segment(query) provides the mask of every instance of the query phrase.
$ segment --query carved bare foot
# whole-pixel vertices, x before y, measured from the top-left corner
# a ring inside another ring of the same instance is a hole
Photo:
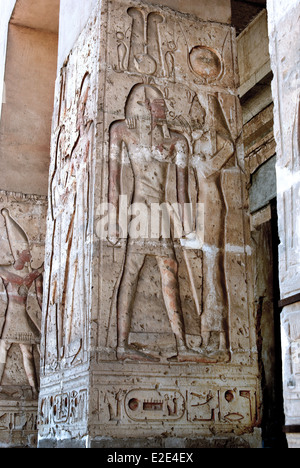
[[[206,363],[213,363],[217,362],[216,358],[213,356],[211,356],[203,351],[202,350],[196,351],[192,349],[185,347],[179,347],[178,350],[178,354],[168,359],[169,362],[185,362]]]
[[[168,359],[169,362],[203,362],[204,356],[203,352],[201,351],[196,351],[192,349],[185,347],[181,346],[183,347],[178,347],[177,353],[178,354]]]
[[[117,356],[118,360],[129,360],[143,362],[158,362],[161,360],[159,359],[130,347],[126,347],[124,348],[118,347],[117,350]]]
[[[208,354],[209,355],[211,359],[215,359],[217,363],[218,362],[224,362],[226,363],[230,361],[231,359],[231,355],[230,351],[226,350],[216,350],[218,351],[213,351]]]

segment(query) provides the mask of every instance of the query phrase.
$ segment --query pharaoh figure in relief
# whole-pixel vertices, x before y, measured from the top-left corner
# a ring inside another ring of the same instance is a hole
[[[11,252],[15,261],[13,264],[5,265],[0,265],[0,276],[4,284],[7,296],[8,303],[3,326],[0,332],[0,385],[4,373],[8,352],[13,344],[19,344],[20,348],[22,352],[25,371],[35,399],[38,393],[38,384],[33,352],[33,346],[39,344],[40,338],[40,333],[39,324],[33,322],[27,311],[27,299],[31,286],[35,285],[38,304],[42,309],[42,298],[43,294],[42,290],[44,265],[37,269],[32,269],[31,264],[32,258],[28,239],[26,234],[19,224],[13,219],[7,209],[3,209],[1,213],[5,220],[6,228]]]
[[[177,184],[177,197],[183,217],[185,205],[189,203],[188,190],[188,177],[187,168],[189,152],[188,143],[183,135],[168,129],[166,118],[166,106],[164,98],[159,89],[155,85],[137,84],[130,92],[125,109],[126,121],[117,121],[112,124],[110,131],[110,153],[109,202],[118,210],[120,191],[122,145],[126,145],[134,176],[134,187],[133,204],[142,204],[151,214],[151,204],[160,205],[167,202],[166,197],[166,184],[169,166],[173,164],[176,168]],[[172,329],[176,339],[177,355],[173,357],[180,362],[201,360],[201,353],[188,348],[185,337],[183,318],[180,300],[178,276],[178,267],[172,238],[146,239],[140,238],[134,239],[129,232],[125,264],[118,295],[117,311],[118,317],[118,346],[117,353],[118,359],[149,360],[155,359],[130,346],[128,340],[130,331],[132,307],[140,273],[147,255],[154,255],[160,270],[163,296]],[[119,237],[120,232],[116,232],[114,236]]]

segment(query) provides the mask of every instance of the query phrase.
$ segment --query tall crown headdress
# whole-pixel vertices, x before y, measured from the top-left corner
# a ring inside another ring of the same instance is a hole
[[[28,238],[26,234],[19,224],[12,218],[8,209],[1,209],[1,213],[5,220],[6,227],[8,239],[11,250],[13,256],[15,261],[19,258],[20,254],[24,251],[29,251],[30,248]]]

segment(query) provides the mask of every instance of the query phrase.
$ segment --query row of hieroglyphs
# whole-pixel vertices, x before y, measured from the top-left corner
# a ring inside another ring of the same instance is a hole
[[[2,411],[0,408],[0,431],[29,431],[29,432],[37,430],[37,413],[35,410],[29,411],[12,411],[3,409]]]
[[[99,410],[98,415],[100,423],[126,423],[126,419],[142,423],[146,421],[156,423],[177,421],[181,423],[185,421],[200,423],[221,423],[238,424],[250,426],[255,424],[258,419],[256,395],[255,390],[240,390],[236,388],[232,390],[207,390],[199,389],[185,392],[167,389],[163,390],[138,389],[128,391],[124,390],[114,391],[114,389],[95,390],[99,397]],[[61,424],[68,424],[82,422],[86,419],[87,411],[87,390],[80,390],[58,394],[41,398],[39,412],[39,425],[46,426],[54,423]]]
[[[99,415],[99,421],[104,423],[113,422],[125,423],[129,420],[139,422],[151,422],[155,423],[178,421],[178,425],[185,421],[198,423],[202,422],[240,424],[249,426],[256,423],[258,419],[258,413],[256,391],[235,388],[230,390],[223,389],[215,390],[199,388],[185,390],[157,389],[153,390],[147,389],[137,389],[128,391],[121,389],[117,391],[113,388],[104,390],[94,389],[98,393]]]
[[[69,424],[84,422],[87,417],[87,399],[88,393],[86,389],[80,389],[82,390],[59,393],[45,397],[42,396],[39,403],[39,410],[38,419],[40,427],[50,425],[53,423],[71,423]]]

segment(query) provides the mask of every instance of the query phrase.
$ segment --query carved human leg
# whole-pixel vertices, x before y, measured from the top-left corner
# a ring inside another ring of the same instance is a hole
[[[205,223],[206,229],[203,252],[203,296],[204,308],[201,320],[201,332],[203,340],[203,348],[207,354],[213,351],[211,338],[213,334],[218,336],[218,351],[222,351],[226,352],[228,349],[227,337],[228,321],[228,308],[227,285],[225,280],[224,259],[224,231],[226,207],[219,176],[215,176],[207,179],[199,176],[199,187],[201,187],[200,197],[205,206]]]
[[[168,315],[171,327],[176,339],[177,348],[182,349],[186,348],[185,334],[179,289],[178,274],[178,264],[175,258],[160,257],[156,257],[157,262],[160,270],[162,282],[162,289],[164,300]]]
[[[0,340],[0,385],[1,385],[4,372],[7,359],[7,355],[9,350],[11,346],[12,345],[8,343],[4,340]]]
[[[120,286],[117,305],[118,313],[118,342],[117,355],[118,359],[123,360],[127,359],[141,361],[157,360],[156,359],[135,349],[129,345],[129,336],[131,324],[133,302],[135,297],[139,276],[145,260],[145,255],[133,253],[128,250],[123,274]]]
[[[20,344],[20,348],[22,352],[23,356],[24,367],[28,381],[32,389],[34,397],[37,396],[38,392],[38,386],[35,366],[33,352],[33,346],[31,345],[24,344]]]
[[[178,264],[176,259],[171,257],[156,257],[158,265],[160,269],[162,281],[162,291],[172,330],[175,336],[177,348],[177,355],[174,356],[168,359],[169,361],[188,362],[202,362],[205,357],[200,350],[194,350],[189,348],[186,342],[186,338],[181,303],[178,276]]]

